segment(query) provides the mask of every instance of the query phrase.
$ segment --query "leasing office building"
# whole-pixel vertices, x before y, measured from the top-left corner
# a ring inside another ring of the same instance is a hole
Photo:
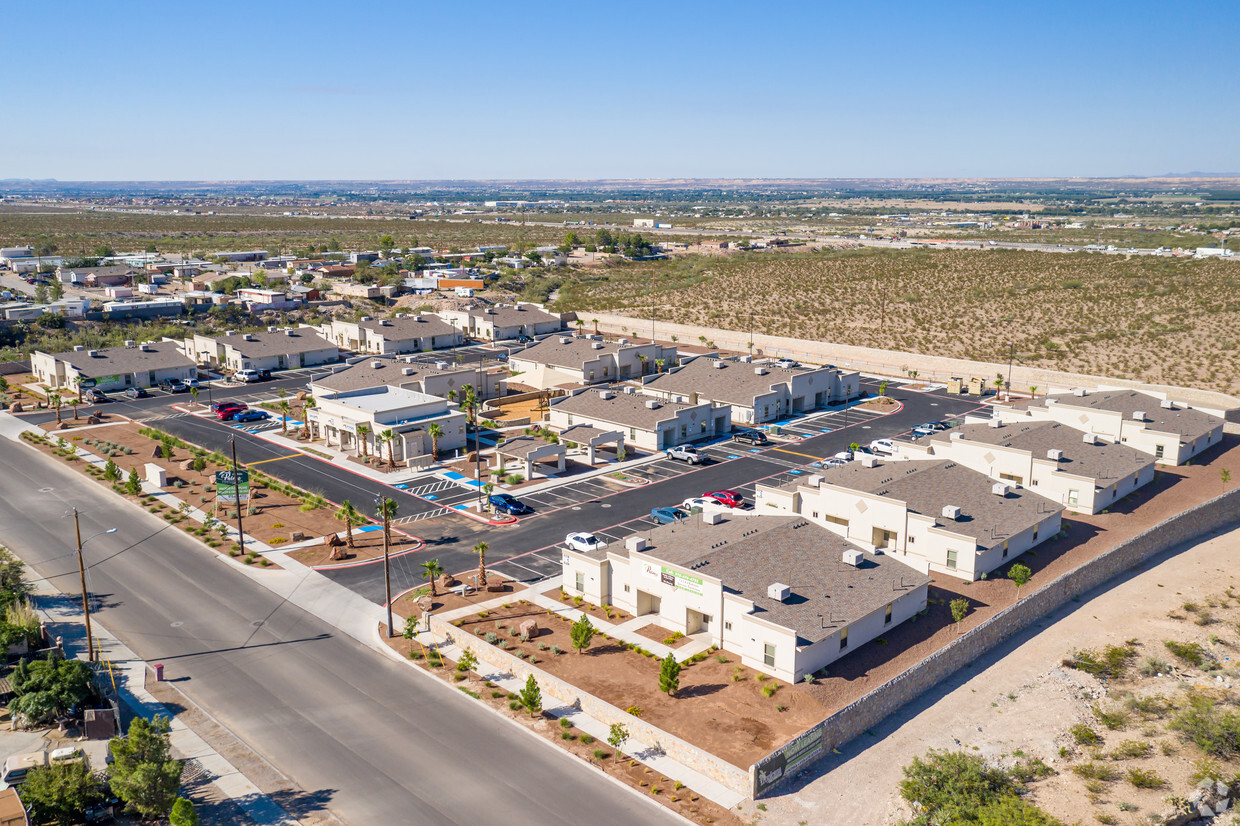
[[[926,607],[929,577],[911,568],[895,557],[876,555],[799,516],[711,515],[657,528],[646,537],[630,537],[623,547],[604,547],[588,552],[562,550],[563,583],[566,591],[598,605],[615,605],[638,616],[653,616],[658,625],[672,632],[707,635],[713,645],[740,656],[742,664],[793,683],[907,620]]]

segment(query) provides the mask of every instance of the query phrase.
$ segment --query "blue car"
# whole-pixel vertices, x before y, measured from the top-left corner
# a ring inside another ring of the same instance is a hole
[[[495,512],[510,515],[521,515],[531,513],[531,509],[511,495],[506,493],[497,494],[491,495],[488,500]]]
[[[687,517],[686,512],[678,508],[670,507],[657,507],[652,510],[650,515],[652,521],[656,524],[669,524],[681,521]]]
[[[232,417],[232,421],[240,423],[266,420],[270,418],[270,414],[262,410],[248,409],[235,413]]]

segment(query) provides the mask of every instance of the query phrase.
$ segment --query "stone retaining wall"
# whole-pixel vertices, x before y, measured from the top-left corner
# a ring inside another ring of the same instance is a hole
[[[1097,587],[1154,556],[1240,521],[1240,488],[1234,489],[1162,522],[1033,591],[884,684],[840,710],[809,731],[752,766],[753,796],[767,795],[788,778],[823,755],[869,729],[987,651],[1074,598]],[[782,773],[783,766],[795,767]]]
[[[749,796],[752,792],[749,771],[732,765],[722,759],[620,709],[502,650],[432,615],[431,628],[436,639],[446,639],[451,643],[473,652],[479,661],[521,680],[533,674],[544,698],[544,707],[554,708],[546,699],[552,698],[566,706],[574,706],[587,715],[609,726],[614,723],[623,723],[632,738],[652,747],[656,744],[667,756],[690,767],[742,795]]]
[[[918,379],[941,382],[953,376],[985,378],[989,387],[997,374],[1009,375],[1008,363],[990,363],[754,333],[752,337],[755,355],[791,358],[895,377],[906,377],[909,370],[918,370]],[[1225,394],[1199,389],[1147,384],[1141,382],[1018,365],[1011,367],[1012,390],[1025,391],[1036,385],[1039,395],[1049,392],[1065,392],[1075,387],[1122,386],[1168,393],[1175,398],[1219,415],[1240,407],[1240,400]],[[721,349],[746,352],[751,337],[748,332],[659,321],[655,327],[660,340],[676,335],[679,343],[697,346],[703,336]],[[600,332],[644,337],[651,329],[650,320],[603,313],[577,313],[590,326],[597,317]]]

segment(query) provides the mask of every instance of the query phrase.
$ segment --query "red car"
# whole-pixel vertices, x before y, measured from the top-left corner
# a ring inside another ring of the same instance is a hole
[[[244,406],[237,406],[233,407],[227,407],[218,411],[217,416],[218,420],[226,421],[231,420],[235,414],[242,412],[243,410],[248,409]]]
[[[211,405],[211,410],[217,414],[222,411],[228,409],[235,409],[242,410],[247,409],[247,405],[243,402],[231,401],[222,401],[220,402],[216,402]]]
[[[733,508],[741,508],[743,505],[743,497],[738,492],[731,490],[721,490],[703,494],[704,498],[713,499],[723,505]]]

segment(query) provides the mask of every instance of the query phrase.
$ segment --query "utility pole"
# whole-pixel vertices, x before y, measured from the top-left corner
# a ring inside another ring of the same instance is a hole
[[[243,529],[241,499],[240,494],[240,484],[235,444],[235,438],[230,435],[230,443],[232,458],[234,491],[237,510],[239,541],[242,552],[245,550],[245,542]]]
[[[1009,361],[1009,367],[1006,391],[1006,397],[1010,402],[1011,394],[1011,384],[1014,356],[1014,342],[1010,342]]]
[[[655,292],[655,272],[652,268],[651,279],[651,315],[652,331],[651,340],[652,346],[655,342],[656,307]]]
[[[85,578],[83,554],[83,546],[80,529],[78,509],[74,506],[73,511],[77,556],[79,564],[79,571],[88,648],[88,661],[93,663],[95,661],[92,629],[90,617],[90,610]]]

